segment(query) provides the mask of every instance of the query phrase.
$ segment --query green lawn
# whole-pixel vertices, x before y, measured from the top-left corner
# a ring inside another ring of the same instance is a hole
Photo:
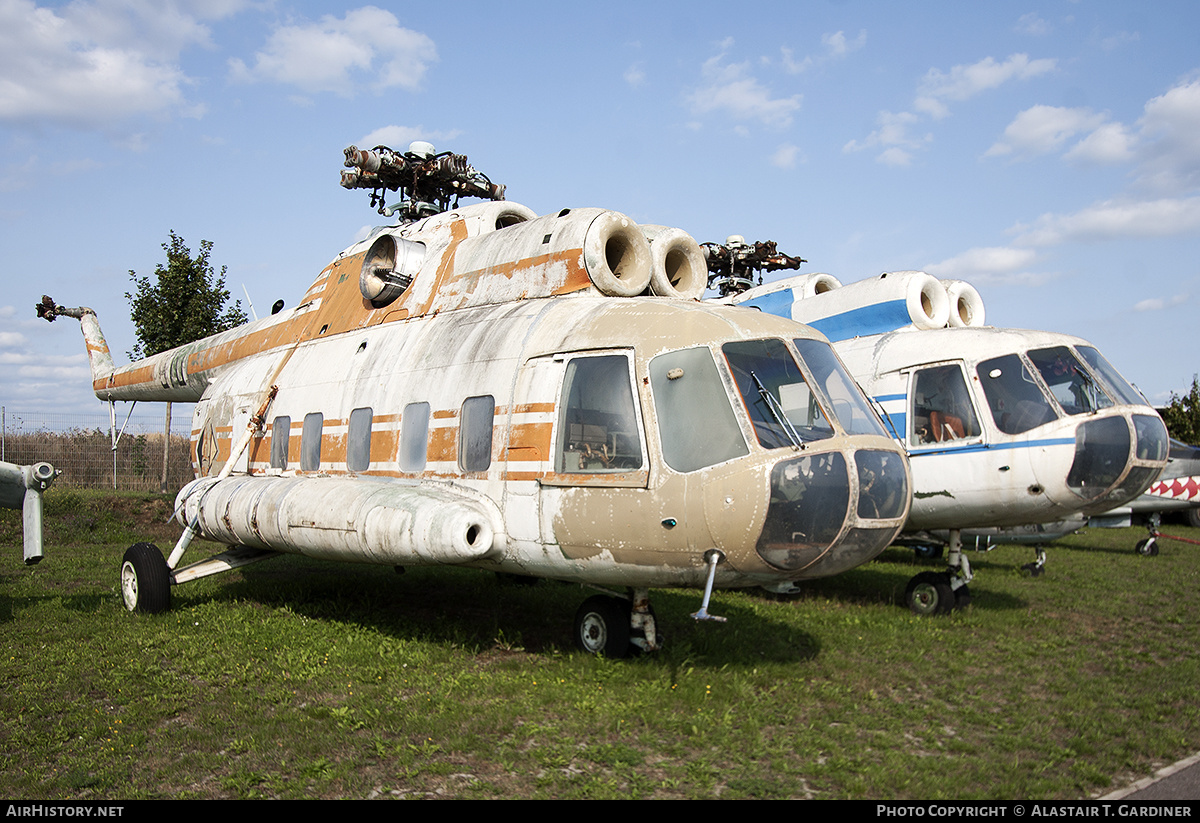
[[[942,618],[916,618],[899,605],[909,576],[937,566],[896,548],[859,570],[809,585],[803,595],[787,601],[752,592],[719,592],[709,609],[729,623],[693,623],[699,591],[655,591],[655,606],[668,646],[662,653],[624,662],[589,658],[570,647],[570,620],[589,590],[561,584],[506,585],[489,573],[452,569],[392,570],[283,557],[177,588],[172,611],[155,617],[127,614],[116,589],[120,557],[129,543],[149,537],[166,549],[178,528],[162,525],[171,498],[51,490],[48,494],[46,559],[35,568],[21,565],[19,512],[0,513],[0,634],[6,659],[0,689],[0,797],[71,799],[309,797],[614,798],[1076,798],[1102,795],[1200,749],[1200,667],[1195,649],[1200,588],[1200,546],[1165,540],[1153,559],[1131,551],[1142,530],[1089,530],[1049,546],[1047,573],[1035,579],[1020,573],[1033,551],[1016,546],[970,555],[976,573],[970,610]],[[1167,525],[1166,532],[1200,539],[1200,531]],[[189,561],[214,548],[199,543]]]

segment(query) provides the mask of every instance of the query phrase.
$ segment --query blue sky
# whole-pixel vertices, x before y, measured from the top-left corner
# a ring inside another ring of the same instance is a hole
[[[343,147],[427,141],[460,154],[537,213],[596,205],[625,212],[637,221],[682,227],[703,243],[738,233],[811,261],[801,271],[827,271],[848,283],[889,270],[917,269],[973,282],[983,295],[990,324],[1071,332],[1089,339],[1156,403],[1186,389],[1200,366],[1193,335],[1200,279],[1200,3],[1188,2],[1010,2],[571,3],[347,4],[203,0],[46,3],[0,0],[0,404],[18,411],[96,410],[77,323],[35,321],[33,306],[45,292],[63,304],[95,307],[119,363],[134,344],[128,309],[129,270],[151,275],[172,229],[193,247],[208,239],[233,295],[263,314],[278,297],[292,305],[327,262],[377,219],[364,192],[339,188]]]

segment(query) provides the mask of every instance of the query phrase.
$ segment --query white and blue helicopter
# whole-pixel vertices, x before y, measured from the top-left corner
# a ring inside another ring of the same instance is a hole
[[[948,532],[948,569],[915,575],[906,587],[906,603],[918,614],[941,614],[970,603],[971,566],[963,553],[962,530],[971,528],[1010,527],[1059,521],[1075,516],[1098,514],[1130,502],[1146,491],[1167,464],[1168,436],[1162,420],[1145,399],[1088,341],[1061,333],[986,327],[983,302],[975,288],[962,281],[941,281],[919,270],[890,272],[845,286],[829,274],[797,275],[755,287],[746,269],[795,268],[802,260],[778,254],[773,244],[749,244],[735,235],[722,246],[704,243],[710,263],[710,287],[722,292],[721,300],[801,321],[824,333],[910,457],[914,496],[903,534],[920,538],[940,529]],[[1040,551],[1031,572],[1040,573],[1045,554]],[[748,263],[738,270],[738,256]]]

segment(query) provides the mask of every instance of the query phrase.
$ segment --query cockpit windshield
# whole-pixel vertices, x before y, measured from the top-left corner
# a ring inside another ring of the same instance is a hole
[[[1087,346],[1077,346],[1079,354],[1097,376],[1101,382],[1120,403],[1132,405],[1149,405],[1143,396],[1121,376],[1119,372],[1093,347]]]
[[[1095,380],[1071,350],[1066,345],[1050,348],[1030,350],[1027,354],[1063,410],[1069,415],[1090,413],[1113,405],[1113,400]]]
[[[1017,354],[1010,354],[980,362],[977,368],[977,374],[984,391],[994,421],[1001,432],[1008,434],[1020,434],[1057,418],[1057,414],[1020,358]]]
[[[803,361],[807,365],[815,383],[831,403],[834,416],[848,433],[888,436],[878,417],[869,406],[862,392],[847,372],[829,344],[817,339],[794,339],[794,344]]]
[[[808,384],[798,365],[781,339],[727,342],[722,349],[760,444],[766,448],[780,448],[832,437],[833,429],[814,391]]]

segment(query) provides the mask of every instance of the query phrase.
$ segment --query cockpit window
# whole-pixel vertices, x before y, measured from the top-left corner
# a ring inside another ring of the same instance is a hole
[[[977,368],[977,373],[994,420],[1000,431],[1009,434],[1019,434],[1056,419],[1058,415],[1044,395],[1018,355],[1011,354],[981,362]]]
[[[710,350],[703,346],[658,355],[650,361],[649,371],[664,459],[669,466],[679,472],[690,472],[747,454],[749,450],[734,413],[726,387],[721,378]]]
[[[1113,401],[1095,381],[1087,370],[1068,347],[1061,346],[1028,351],[1028,356],[1062,408],[1069,416],[1093,412],[1113,405]]]
[[[723,345],[722,349],[760,444],[766,448],[779,448],[832,437],[833,429],[820,405],[816,394],[811,390],[797,364],[781,339],[730,342]]]
[[[876,414],[872,410],[855,382],[845,370],[830,345],[818,339],[795,339],[794,345],[811,373],[815,384],[824,391],[826,397],[831,403],[834,416],[848,433],[888,436]]]
[[[1093,347],[1087,346],[1077,346],[1079,354],[1110,392],[1120,403],[1132,405],[1149,405],[1143,396],[1121,376],[1119,372]]]
[[[557,473],[617,473],[640,469],[643,464],[642,446],[631,386],[629,359],[622,355],[576,357],[568,363],[565,376],[559,441],[555,464]]]
[[[954,364],[922,369],[915,373],[912,397],[912,429],[910,440],[911,445],[921,445],[976,438],[982,433],[972,405],[962,369]]]

